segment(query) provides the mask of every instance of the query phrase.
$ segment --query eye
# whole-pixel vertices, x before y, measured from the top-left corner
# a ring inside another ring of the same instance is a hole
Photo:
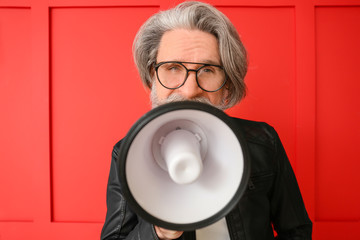
[[[214,67],[210,66],[205,66],[201,68],[199,72],[201,73],[199,74],[213,74],[217,71],[216,70]]]
[[[179,64],[174,63],[171,63],[167,64],[164,66],[167,71],[171,71],[175,72],[178,71],[182,71],[183,69],[183,67]]]

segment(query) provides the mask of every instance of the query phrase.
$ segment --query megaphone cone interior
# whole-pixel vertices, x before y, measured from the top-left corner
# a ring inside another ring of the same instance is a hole
[[[123,194],[133,210],[140,216],[150,222],[161,227],[177,230],[194,230],[211,224],[219,220],[229,213],[239,200],[246,188],[250,172],[249,160],[246,145],[240,130],[225,113],[207,104],[186,101],[162,105],[150,111],[136,122],[122,142],[117,162]]]
[[[162,156],[166,163],[167,169],[172,180],[179,184],[188,184],[195,181],[200,175],[202,170],[202,160],[200,154],[200,146],[199,141],[194,134],[186,130],[178,129],[171,132],[167,135],[159,146],[161,149]]]
[[[203,161],[205,158],[207,147],[206,137],[202,129],[196,123],[182,119],[170,122],[160,127],[156,132],[152,140],[152,153],[154,158],[162,169],[168,172],[173,181],[179,184],[188,184],[195,181],[200,175],[202,171]]]

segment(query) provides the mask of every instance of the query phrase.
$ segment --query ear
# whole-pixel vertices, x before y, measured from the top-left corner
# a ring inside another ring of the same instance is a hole
[[[229,84],[227,81],[224,87],[223,93],[224,101],[225,105],[226,105],[228,104],[230,100],[229,101],[230,93],[230,89]]]
[[[148,90],[151,90],[152,88],[152,86],[153,82],[148,81],[147,84]]]
[[[155,71],[154,67],[151,67],[150,72],[149,70],[150,74],[151,80],[147,82],[147,85],[151,91],[151,89],[153,84],[156,79],[155,80],[156,74],[155,76]]]

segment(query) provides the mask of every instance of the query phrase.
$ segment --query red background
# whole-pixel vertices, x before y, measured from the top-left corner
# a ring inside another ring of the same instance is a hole
[[[0,239],[98,239],[105,215],[106,186],[113,144],[125,135],[132,124],[150,108],[147,92],[141,85],[131,55],[132,42],[137,30],[148,17],[159,10],[174,6],[178,1],[150,0],[0,0]],[[360,1],[352,0],[211,0],[213,4],[226,14],[236,26],[249,53],[250,66],[246,80],[249,90],[248,95],[242,103],[227,112],[231,115],[254,120],[266,121],[277,129],[287,151],[299,182],[309,214],[314,223],[314,239],[360,239],[360,190],[359,163],[360,115],[358,95],[360,91]]]

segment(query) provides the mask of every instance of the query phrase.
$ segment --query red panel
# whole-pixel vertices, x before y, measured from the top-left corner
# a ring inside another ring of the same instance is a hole
[[[360,239],[360,223],[359,221],[351,222],[343,221],[345,222],[339,222],[335,221],[333,222],[315,222],[314,224],[313,239],[316,240],[343,240]]]
[[[36,133],[36,129],[33,128],[31,118],[33,114],[31,104],[32,90],[31,67],[31,40],[30,9],[0,8],[0,21],[1,25],[0,32],[0,112],[1,112],[0,125],[0,221],[24,221],[33,219],[33,212],[28,202],[32,195],[32,149],[33,137]]]
[[[317,152],[316,165],[316,220],[360,220],[360,194],[359,189],[360,183],[359,166],[360,113],[359,109],[360,75],[359,69],[360,55],[359,45],[360,41],[360,7],[328,8],[316,8],[316,48],[317,86],[317,116],[316,148]]]
[[[112,147],[117,141],[125,135],[132,124],[150,108],[148,96],[141,84],[134,65],[131,52],[132,44],[135,34],[142,23],[152,14],[157,11],[157,8],[142,8],[121,7],[117,8],[61,8],[53,9],[51,13],[51,73],[52,151],[53,221],[67,221],[102,222],[106,211],[105,206],[106,186]]]
[[[278,131],[282,139],[291,160],[294,161],[295,157],[295,59],[295,41],[294,8],[245,8],[223,7],[219,9],[227,15],[237,28],[248,51],[249,63],[249,68],[248,73],[245,79],[248,87],[248,95],[241,103],[229,111],[229,115],[260,121],[265,121],[274,126]]]
[[[33,239],[37,239],[35,238],[34,237],[34,224],[29,222],[0,222],[0,239],[3,240],[16,240]]]

